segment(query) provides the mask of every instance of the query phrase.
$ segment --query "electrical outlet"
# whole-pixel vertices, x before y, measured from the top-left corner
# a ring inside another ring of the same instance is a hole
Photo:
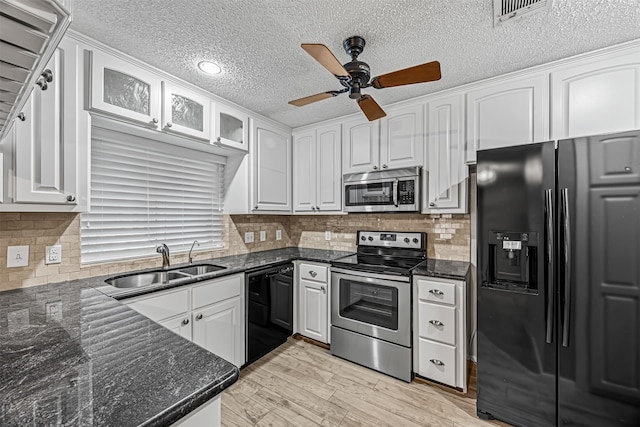
[[[45,255],[45,264],[57,264],[61,263],[62,256],[61,254],[62,250],[61,245],[55,245],[51,246],[46,246]]]
[[[29,245],[24,246],[8,246],[7,251],[7,268],[29,266]]]
[[[244,239],[245,243],[253,243],[254,241],[254,232],[245,232],[245,235]]]
[[[331,231],[327,231],[329,230],[325,231],[325,239],[326,241],[330,241],[331,239]]]
[[[260,231],[260,241],[266,241],[266,231]]]
[[[45,303],[46,311],[46,317],[47,321],[58,321],[62,320],[62,301],[55,301]]]
[[[282,230],[278,230],[280,229],[276,230],[276,240],[282,240]]]

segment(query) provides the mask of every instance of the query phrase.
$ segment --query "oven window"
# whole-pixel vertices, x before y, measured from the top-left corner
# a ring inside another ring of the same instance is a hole
[[[393,182],[384,182],[382,183],[356,184],[350,184],[345,186],[345,205],[350,206],[388,205],[393,204]]]
[[[398,289],[390,286],[384,286],[356,281],[348,279],[341,279],[340,282],[339,308],[341,317],[356,320],[365,323],[382,327],[393,330],[398,330]]]

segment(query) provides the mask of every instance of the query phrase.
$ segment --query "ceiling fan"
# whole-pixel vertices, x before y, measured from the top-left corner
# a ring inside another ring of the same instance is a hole
[[[366,40],[359,36],[348,37],[343,42],[343,46],[347,54],[351,56],[351,61],[342,65],[329,49],[324,44],[300,44],[303,49],[337,78],[344,88],[340,90],[327,91],[288,102],[295,106],[302,106],[325,99],[331,98],[343,93],[349,92],[349,97],[357,100],[359,106],[369,121],[374,121],[387,115],[371,96],[361,93],[361,89],[371,87],[378,89],[434,81],[441,79],[440,63],[435,61],[411,67],[374,77],[370,81],[370,69],[369,65],[357,59],[364,49]]]

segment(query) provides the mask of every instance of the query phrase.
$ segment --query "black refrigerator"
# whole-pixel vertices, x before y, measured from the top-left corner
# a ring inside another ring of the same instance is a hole
[[[633,426],[640,427],[640,131],[635,131],[479,151],[477,156],[478,250],[477,415],[485,419],[495,418],[517,426]]]

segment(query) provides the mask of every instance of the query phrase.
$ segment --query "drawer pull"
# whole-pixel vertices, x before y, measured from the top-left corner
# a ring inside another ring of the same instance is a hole
[[[445,364],[441,361],[437,359],[430,359],[430,362],[436,365],[437,366],[444,366]]]
[[[196,320],[201,320],[203,318],[203,314],[199,314],[196,316]]]
[[[441,296],[445,294],[441,291],[437,289],[431,289],[428,291],[434,295],[439,296]]]
[[[183,325],[188,325],[189,323],[189,319],[183,319],[182,324]]]
[[[317,272],[316,272],[312,270],[310,272],[309,270],[309,275],[314,278],[317,276]]]
[[[435,326],[443,326],[445,325],[441,322],[437,320],[431,320],[428,322]]]

